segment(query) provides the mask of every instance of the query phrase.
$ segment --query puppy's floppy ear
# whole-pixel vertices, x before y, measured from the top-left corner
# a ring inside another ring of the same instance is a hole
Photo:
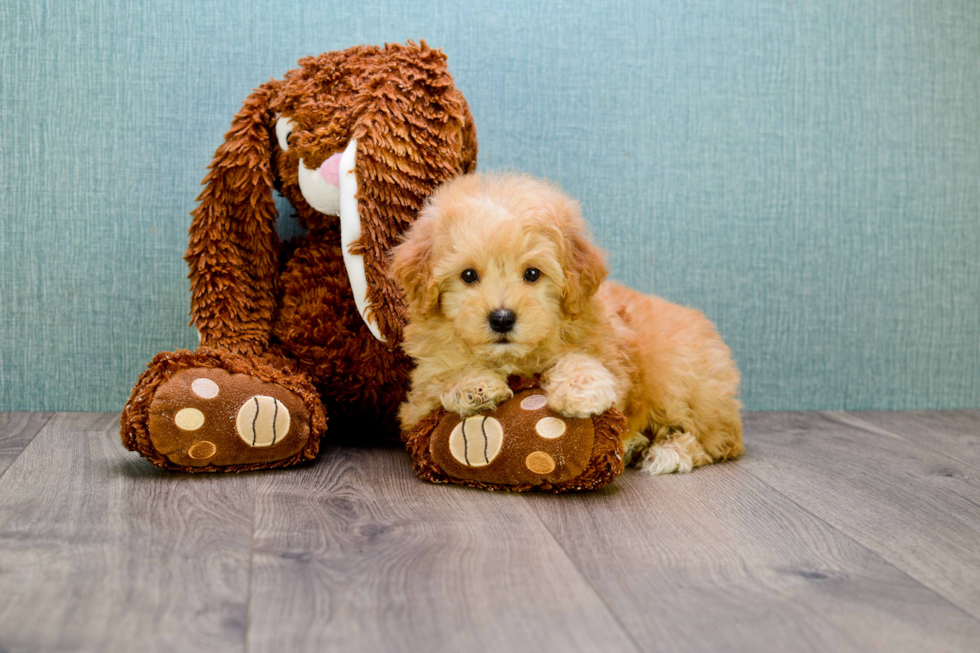
[[[574,202],[567,201],[560,204],[557,208],[560,220],[563,224],[563,269],[565,276],[562,297],[562,307],[570,315],[575,316],[584,311],[593,295],[597,292],[608,273],[603,252],[590,242],[586,224]]]
[[[437,281],[433,273],[435,236],[435,230],[432,221],[426,218],[424,214],[408,231],[403,242],[392,250],[389,272],[401,287],[409,305],[410,312],[425,317],[434,313],[439,304],[439,290]]]
[[[275,227],[277,215],[272,194],[273,184],[271,130],[274,114],[270,106],[281,83],[272,80],[253,91],[233,120],[224,142],[217,149],[203,183],[205,188],[198,198],[199,205],[192,213],[189,246],[184,259],[189,263],[192,292],[192,321],[200,331],[203,345],[227,348],[240,353],[260,353],[268,345],[275,308],[274,292],[278,281],[278,260],[279,240]]]

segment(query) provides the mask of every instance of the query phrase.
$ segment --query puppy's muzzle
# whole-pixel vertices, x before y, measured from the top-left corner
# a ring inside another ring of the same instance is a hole
[[[489,324],[492,330],[498,333],[504,334],[511,331],[516,321],[516,315],[513,311],[506,309],[497,309],[489,314],[488,319]]]

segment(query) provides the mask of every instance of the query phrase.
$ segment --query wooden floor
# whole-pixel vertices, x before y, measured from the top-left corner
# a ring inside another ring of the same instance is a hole
[[[327,448],[315,464],[290,470],[234,475],[185,476],[158,471],[120,446],[115,414],[0,414],[0,651],[236,651],[290,653],[304,651],[585,651],[980,651],[980,410],[914,413],[758,413],[745,416],[747,453],[741,461],[708,467],[683,476],[651,477],[630,470],[603,492],[575,495],[516,495],[426,484],[414,478],[407,455],[398,449]]]

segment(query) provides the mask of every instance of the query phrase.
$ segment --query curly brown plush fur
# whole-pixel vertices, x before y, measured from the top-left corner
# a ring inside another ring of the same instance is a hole
[[[300,60],[300,67],[257,88],[246,100],[210,165],[192,222],[186,259],[190,267],[192,323],[200,330],[202,346],[215,357],[192,360],[200,367],[254,366],[256,373],[266,365],[282,372],[278,384],[313,385],[323,405],[313,410],[312,440],[320,439],[326,424],[314,416],[326,407],[333,428],[354,429],[358,438],[397,435],[396,413],[405,393],[411,362],[399,348],[406,313],[400,292],[387,276],[387,252],[413,222],[426,197],[442,182],[476,168],[476,132],[466,101],[455,87],[442,52],[410,41],[407,45],[361,46]],[[369,304],[363,319],[357,309],[341,251],[341,229],[337,216],[320,212],[307,201],[299,181],[299,165],[314,170],[356,140],[357,207],[362,234],[350,252],[362,256]],[[122,417],[122,441],[161,466],[169,466],[148,447],[148,417],[153,394],[174,362],[166,356],[156,358],[135,388]],[[308,232],[291,243],[279,243],[273,189],[279,190],[294,206],[297,220]],[[278,143],[277,122],[287,118],[293,126],[285,148]],[[365,321],[374,323],[384,340],[375,339]],[[272,466],[244,461],[236,469]]]

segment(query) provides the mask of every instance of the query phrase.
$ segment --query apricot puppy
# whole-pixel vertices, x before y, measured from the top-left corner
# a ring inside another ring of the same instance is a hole
[[[624,444],[631,461],[650,473],[690,472],[694,467],[738,456],[744,451],[738,399],[739,374],[728,349],[709,320],[700,313],[604,280],[607,274],[603,253],[591,243],[577,204],[549,184],[523,176],[466,175],[443,185],[431,196],[403,243],[393,250],[392,273],[401,284],[407,300],[409,316],[403,347],[416,362],[407,401],[400,408],[401,425],[406,431],[439,405],[462,416],[486,410],[511,397],[506,376],[541,374],[550,407],[569,417],[589,417],[615,406],[628,417]]]

